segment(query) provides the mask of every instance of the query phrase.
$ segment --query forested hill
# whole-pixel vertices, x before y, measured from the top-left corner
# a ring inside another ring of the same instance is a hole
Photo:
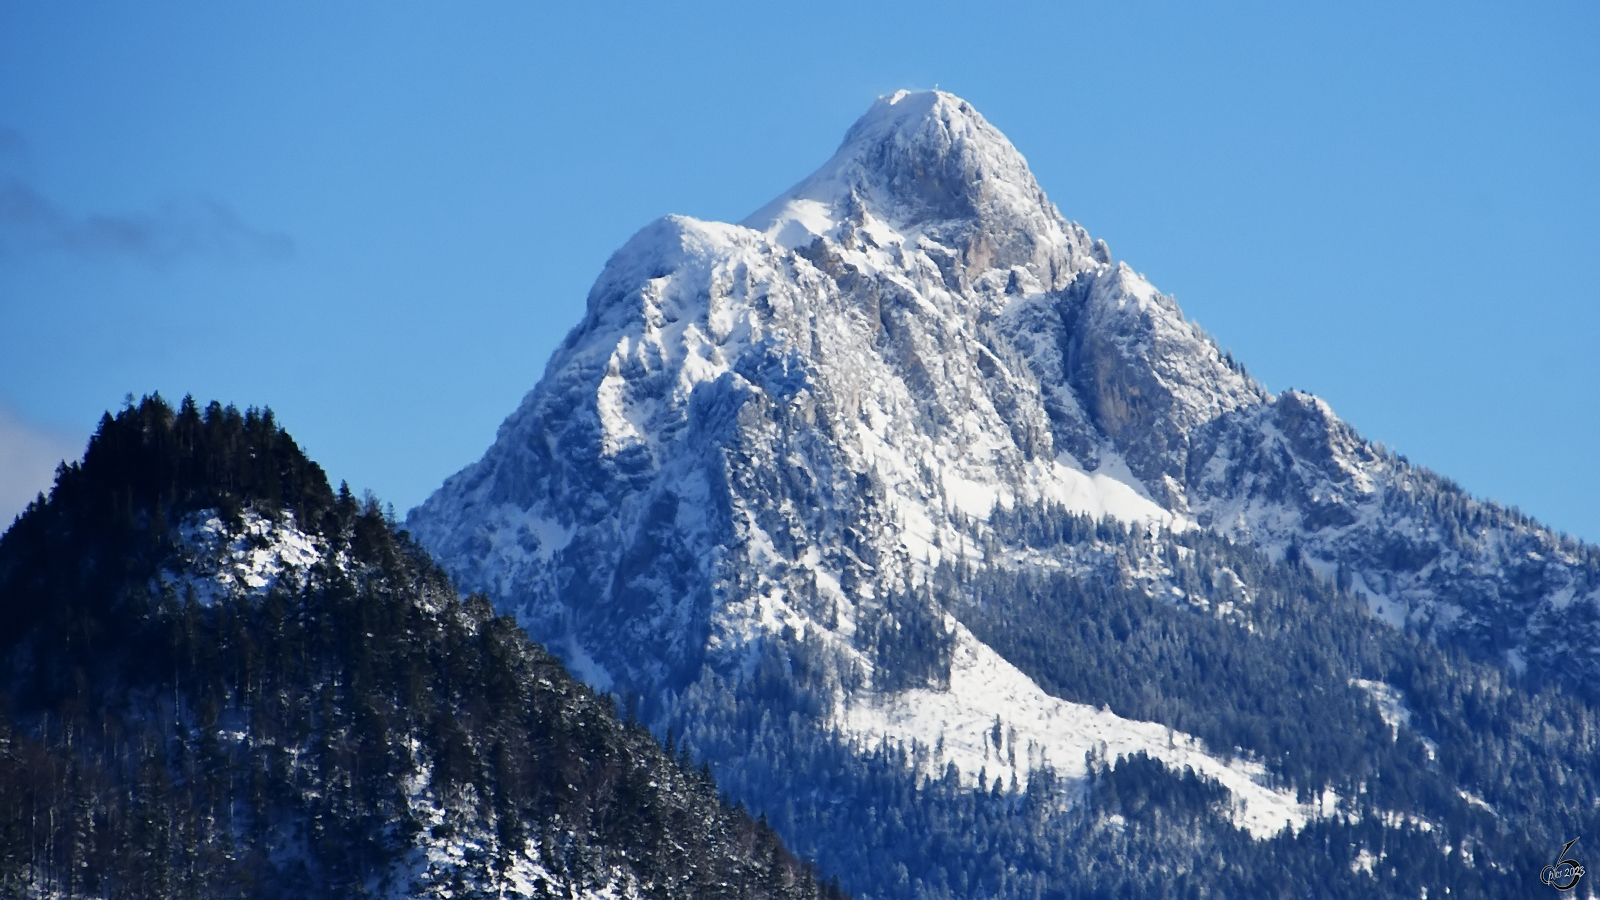
[[[372,500],[335,490],[268,413],[184,401],[179,410],[153,396],[103,419],[81,463],[62,468],[49,498],[33,503],[0,540],[0,897],[836,897],[761,824],[721,803],[708,774],[692,769],[584,686],[481,598],[458,599],[446,576]]]

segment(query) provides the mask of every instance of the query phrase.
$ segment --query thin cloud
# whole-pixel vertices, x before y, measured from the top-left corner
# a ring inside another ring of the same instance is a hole
[[[27,422],[10,410],[0,405],[0,531],[8,529],[14,520],[41,492],[47,493],[52,485],[56,468],[62,461],[81,459],[87,439]]]
[[[289,234],[252,227],[224,203],[209,199],[168,202],[153,210],[118,213],[71,214],[39,189],[28,175],[33,150],[24,134],[0,124],[0,259],[56,253],[91,259],[133,259],[160,266],[188,258],[260,261],[280,260],[293,254],[294,244]]]
[[[293,241],[287,234],[256,229],[241,220],[229,207],[212,200],[167,203],[154,212],[127,214],[100,214],[72,217],[31,186],[12,176],[0,180],[0,257],[12,257],[32,253],[56,252],[94,259],[130,258],[161,266],[186,258],[216,258],[230,260],[279,260],[293,254]]]

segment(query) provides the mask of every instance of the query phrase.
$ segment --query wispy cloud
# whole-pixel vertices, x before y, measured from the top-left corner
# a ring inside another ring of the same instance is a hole
[[[0,259],[31,254],[58,253],[97,259],[126,258],[162,266],[188,257],[251,261],[284,259],[294,252],[293,239],[285,233],[260,229],[245,222],[227,205],[212,199],[170,201],[153,210],[75,215],[65,210],[15,171],[26,168],[32,152],[24,135],[0,125],[0,167],[10,171],[0,175]]]
[[[0,531],[8,529],[17,515],[41,492],[48,493],[53,481],[56,468],[62,461],[80,459],[88,439],[28,422],[4,406],[0,406]]]
[[[126,257],[162,265],[192,256],[244,260],[272,260],[285,258],[293,253],[293,240],[284,233],[259,230],[245,223],[227,206],[212,200],[167,203],[154,212],[123,214],[94,214],[76,218],[64,212],[35,189],[16,178],[0,179],[0,257],[40,252],[60,252],[92,258]]]

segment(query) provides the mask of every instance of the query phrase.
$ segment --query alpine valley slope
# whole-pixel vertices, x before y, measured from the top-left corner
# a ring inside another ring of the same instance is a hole
[[[1461,885],[1480,885],[1535,845],[1488,843],[1510,815],[1552,829],[1588,816],[1588,797],[1514,799],[1500,756],[1412,726],[1423,717],[1468,744],[1482,717],[1505,716],[1557,780],[1592,781],[1588,701],[1600,694],[1600,554],[1364,441],[1320,400],[1298,391],[1272,396],[1161,293],[1050,204],[1017,151],[967,103],[944,92],[898,93],[875,103],[823,168],[737,226],[670,216],[646,226],[611,258],[589,295],[587,311],[487,452],[411,513],[406,525],[466,589],[485,592],[593,685],[632,699],[655,728],[675,728],[736,796],[767,813],[787,840],[834,868],[856,893],[1009,894],[1113,884],[1059,853],[1069,820],[1134,856],[1175,846],[1159,827],[1128,837],[1127,815],[1084,813],[1133,771],[1207,785],[1206,833],[1298,840],[1333,827],[1382,831],[1342,833],[1342,874],[1378,879],[1384,841],[1404,832],[1442,853]],[[834,833],[837,806],[913,817],[899,790],[927,809],[973,797],[996,817],[957,852],[935,852],[931,819],[894,837]],[[1058,817],[1057,838],[1028,834],[1015,847],[1054,861],[988,860],[1025,815]],[[1502,712],[1463,712],[1446,684],[1502,684]],[[1562,708],[1562,740],[1536,728],[1535,696]],[[1173,876],[1213,882],[1192,839]],[[1240,664],[1227,683],[1196,648],[1205,640]],[[1427,801],[1393,786],[1410,777],[1433,779]],[[1305,657],[1287,685],[1269,667]],[[1480,858],[1440,850],[1478,840]],[[1497,807],[1475,777],[1508,791]],[[1391,888],[1416,893],[1394,865]]]

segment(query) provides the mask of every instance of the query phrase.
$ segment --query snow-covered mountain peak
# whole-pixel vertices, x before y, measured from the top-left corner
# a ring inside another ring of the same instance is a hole
[[[638,700],[646,722],[676,731],[751,798],[780,799],[809,816],[857,788],[816,790],[858,752],[877,774],[985,793],[1001,807],[1056,782],[1063,804],[1089,797],[1117,756],[1166,770],[1206,796],[1199,777],[1219,786],[1221,813],[1259,837],[1330,817],[1382,815],[1364,774],[1313,776],[1339,730],[1396,765],[1420,765],[1404,731],[1365,711],[1364,685],[1388,684],[1377,637],[1342,590],[1364,597],[1381,619],[1600,693],[1600,551],[1559,538],[1369,443],[1310,393],[1271,394],[1166,295],[1051,206],[1018,151],[968,104],[946,93],[900,93],[877,100],[825,166],[738,226],[671,216],[646,225],[613,256],[590,292],[588,310],[486,453],[411,513],[407,525],[464,589],[486,593],[595,687]],[[1262,707],[1262,696],[1312,697],[1302,706]],[[1334,716],[1299,734],[1312,708]],[[904,885],[874,896],[916,896]]]
[[[1188,576],[1175,532],[1213,532],[1266,552],[1259,560],[1296,562],[1369,600],[1381,617],[1455,631],[1527,665],[1583,666],[1583,679],[1600,685],[1600,656],[1574,643],[1547,664],[1530,649],[1571,630],[1568,620],[1600,605],[1600,553],[1570,546],[1367,443],[1323,402],[1299,391],[1273,396],[1155,286],[1055,210],[1012,145],[968,104],[946,93],[901,93],[879,99],[820,170],[738,226],[669,215],[645,226],[613,256],[591,290],[587,312],[487,452],[411,513],[407,526],[467,590],[484,591],[595,686],[648,700],[661,726],[711,684],[773,697],[784,673],[807,680],[807,705],[821,726],[863,742],[929,745],[968,776],[998,772],[997,716],[1053,761],[1080,760],[1090,738],[1214,776],[1248,806],[1258,834],[1314,816],[1279,786],[1267,788],[1222,756],[1204,760],[1167,729],[1054,699],[987,638],[952,630],[972,579],[1059,575],[1228,614],[1249,595],[1218,569]],[[1045,538],[1086,527],[1107,531],[1081,546]],[[1007,756],[1007,778],[1028,772]]]
[[[987,271],[1020,267],[1047,289],[1061,288],[1077,271],[1110,261],[1105,245],[1092,243],[1082,228],[1066,221],[1049,201],[1017,149],[964,99],[940,91],[900,92],[880,98],[849,131],[835,155],[817,171],[743,222],[786,247],[805,246],[820,236],[844,243],[861,231],[871,246],[917,245],[919,237],[954,253],[956,262],[973,281]]]
[[[1263,398],[1164,296],[1056,212],[1011,144],[967,103],[948,94],[924,91],[880,98],[820,170],[741,226],[670,216],[647,225],[611,258],[589,295],[588,310],[482,461],[455,476],[411,516],[411,527],[468,588],[490,592],[542,638],[569,644],[636,688],[669,672],[688,675],[708,648],[731,660],[757,644],[781,605],[848,635],[856,607],[905,590],[943,563],[1001,552],[973,540],[995,509],[1045,505],[1124,521],[1183,528],[1184,430]]]

